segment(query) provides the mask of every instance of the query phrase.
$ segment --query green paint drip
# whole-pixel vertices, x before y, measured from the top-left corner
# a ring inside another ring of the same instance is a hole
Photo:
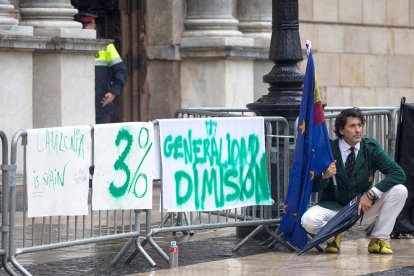
[[[180,170],[175,172],[174,177],[175,183],[176,203],[179,207],[192,200],[197,210],[204,210],[206,201],[213,202],[216,208],[221,208],[227,203],[238,201],[253,200],[257,203],[268,203],[270,199],[270,186],[269,188],[265,152],[260,156],[260,148],[259,135],[251,134],[246,138],[232,138],[230,133],[226,133],[224,138],[216,138],[217,123],[211,120],[206,122],[206,128],[207,138],[194,138],[192,129],[183,136],[175,136],[169,135],[164,139],[163,152],[165,158],[170,158],[191,165],[189,170]],[[227,149],[227,159],[223,160],[223,148]]]
[[[116,171],[122,171],[125,173],[126,179],[123,185],[119,186],[120,187],[115,186],[114,182],[112,181],[109,186],[109,192],[113,197],[118,198],[122,196],[126,193],[130,179],[130,172],[129,167],[125,164],[125,160],[131,149],[133,140],[133,136],[125,129],[121,129],[118,133],[115,142],[115,144],[118,148],[121,142],[126,140],[127,144],[120,156],[113,166]]]

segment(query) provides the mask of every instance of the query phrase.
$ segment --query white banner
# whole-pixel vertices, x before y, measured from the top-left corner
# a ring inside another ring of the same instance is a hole
[[[68,127],[35,129],[27,130],[27,179],[28,217],[51,216],[88,215],[89,168],[91,161],[91,126],[77,126],[75,127]]]
[[[264,119],[260,117],[239,118],[208,118],[159,120],[160,130],[160,141],[162,165],[162,180],[163,208],[169,211],[207,211],[254,205],[271,205],[270,189],[268,179],[264,141]]]
[[[95,168],[93,180],[92,206],[93,210],[125,209],[152,209],[152,189],[154,161],[153,160],[153,123],[148,123],[138,122],[136,123],[102,124],[94,126],[94,162]]]

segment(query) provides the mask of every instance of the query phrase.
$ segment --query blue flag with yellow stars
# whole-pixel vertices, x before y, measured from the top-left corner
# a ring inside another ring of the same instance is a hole
[[[304,84],[299,115],[295,150],[293,164],[291,170],[287,195],[279,229],[283,234],[285,240],[294,246],[301,249],[307,244],[307,232],[301,225],[301,220],[302,216],[309,206],[312,189],[312,183],[313,177],[322,173],[334,160],[332,153],[321,100],[319,88],[317,82],[312,54],[309,48],[309,51]]]

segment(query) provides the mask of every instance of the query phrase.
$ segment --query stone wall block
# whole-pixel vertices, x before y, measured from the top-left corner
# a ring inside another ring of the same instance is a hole
[[[214,60],[205,60],[201,66],[199,61],[184,60],[181,65],[182,104],[183,107],[196,106],[225,106],[226,98],[226,94],[222,92],[225,91],[225,84],[226,82],[224,78],[226,74],[226,70],[225,61]]]
[[[357,87],[361,87],[365,85],[364,76],[364,55],[354,54],[342,54],[340,57],[340,81],[339,79],[340,86]]]
[[[414,0],[409,0],[409,22],[410,26],[414,26]]]
[[[226,60],[226,99],[225,106],[234,107],[245,106],[250,103],[254,101],[254,94],[253,90],[254,86],[253,78],[252,77],[254,73],[254,65],[252,61],[246,60],[232,60],[228,59],[230,60]]]
[[[332,53],[340,53],[344,52],[344,28],[337,25],[330,25],[321,24],[317,25],[318,31],[318,41],[319,43],[316,48],[323,52]]]
[[[313,20],[313,12],[314,0],[300,0],[299,2],[298,0],[299,8],[299,20],[309,21]]]
[[[326,98],[325,98],[328,105],[328,106],[332,107],[345,106],[353,106],[351,95],[351,89],[348,87],[332,87],[328,86],[327,88],[326,86]]]
[[[300,26],[299,31],[302,44],[302,48],[305,49],[306,40],[310,40],[312,42],[312,46],[315,50],[319,48],[319,29],[315,24],[305,23],[300,23]]]
[[[352,23],[362,23],[363,19],[363,1],[359,0],[338,0],[338,20],[339,22]]]
[[[93,68],[95,64],[94,59],[91,59],[91,54],[79,53],[65,53],[61,59],[61,63],[62,73],[61,77],[62,103],[62,125],[70,125],[93,124],[95,121],[95,110],[94,106],[95,96],[95,82],[94,84],[95,73]],[[84,66],[79,66],[80,63]]]
[[[393,53],[393,33],[390,29],[386,28],[372,27],[368,27],[367,30],[368,35],[369,39],[369,53],[374,54],[387,55]]]
[[[388,87],[388,71],[384,69],[388,67],[388,57],[381,55],[367,55],[364,60],[365,60],[364,68],[365,74],[365,87],[373,87],[375,88],[380,87]]]
[[[388,0],[387,3],[387,22],[389,25],[398,26],[408,26],[410,21],[410,11],[409,7],[410,5],[409,0]]]
[[[413,68],[412,67],[412,60],[406,56],[388,56],[388,65],[387,70],[388,68],[389,82],[389,87],[394,88],[407,88],[411,87],[412,83],[411,77]]]
[[[412,56],[410,57],[411,63],[411,69],[412,67],[411,74],[411,88],[412,90],[410,94],[413,94],[413,98],[414,96],[414,90],[413,92],[414,88],[413,90],[414,86],[414,56]],[[414,103],[414,98],[413,101]]]
[[[364,0],[363,3],[363,23],[366,24],[383,25],[387,24],[387,3],[386,5],[387,0]]]
[[[182,62],[181,69],[181,79],[183,95],[182,98],[182,106],[203,106],[234,107],[244,106],[254,100],[253,89],[253,62],[240,60],[220,60],[209,60],[197,61],[186,60]]]
[[[316,75],[317,73],[319,83],[323,83],[323,85],[332,86],[339,86],[339,55],[335,54],[320,53],[316,52],[314,56]]]
[[[338,22],[338,0],[316,0],[318,1],[314,1],[313,10],[313,20],[315,21],[330,22]]]
[[[406,88],[379,88],[375,90],[377,91],[376,98],[377,96],[376,104],[379,106],[399,106],[400,104],[401,97],[406,97],[406,102],[410,103],[414,102],[414,96],[412,92],[412,89]]]
[[[32,80],[33,68],[32,55],[31,51],[0,51],[0,82],[3,84],[1,89],[0,98],[0,113],[1,129],[6,133],[7,137],[10,141],[16,131],[27,128],[32,128],[32,118],[33,114],[32,101]]]
[[[272,69],[274,65],[275,64],[271,61],[267,60],[255,60],[254,63],[254,71],[253,75],[254,89],[254,95],[253,97],[255,101],[262,97],[264,95],[268,94],[268,92],[269,84],[264,82],[263,81],[263,76],[269,73]]]
[[[410,29],[394,29],[393,32],[393,49],[394,49],[393,53],[397,55],[414,55],[414,49],[413,45],[414,41],[414,30]]]
[[[357,26],[344,26],[344,49],[345,53],[369,53],[369,41],[368,30],[365,28]]]
[[[376,106],[378,100],[377,93],[375,89],[375,88],[356,87],[352,87],[350,91],[351,100],[353,106]]]

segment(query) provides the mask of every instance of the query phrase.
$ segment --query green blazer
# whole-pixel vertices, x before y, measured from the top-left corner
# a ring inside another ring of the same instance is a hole
[[[336,179],[339,193],[336,197],[332,177],[328,180],[324,180],[321,175],[315,177],[313,183],[313,191],[318,193],[319,200],[318,205],[331,209],[340,209],[352,200],[355,196],[360,195],[370,189],[373,185],[375,172],[379,171],[385,175],[384,179],[375,185],[380,191],[385,192],[395,185],[402,184],[405,180],[405,174],[401,167],[390,158],[383,150],[376,140],[367,138],[363,138],[360,144],[360,148],[355,163],[351,177],[348,177],[342,159],[339,146],[339,139],[331,140],[331,146],[334,159],[337,160],[336,166],[337,170]]]

